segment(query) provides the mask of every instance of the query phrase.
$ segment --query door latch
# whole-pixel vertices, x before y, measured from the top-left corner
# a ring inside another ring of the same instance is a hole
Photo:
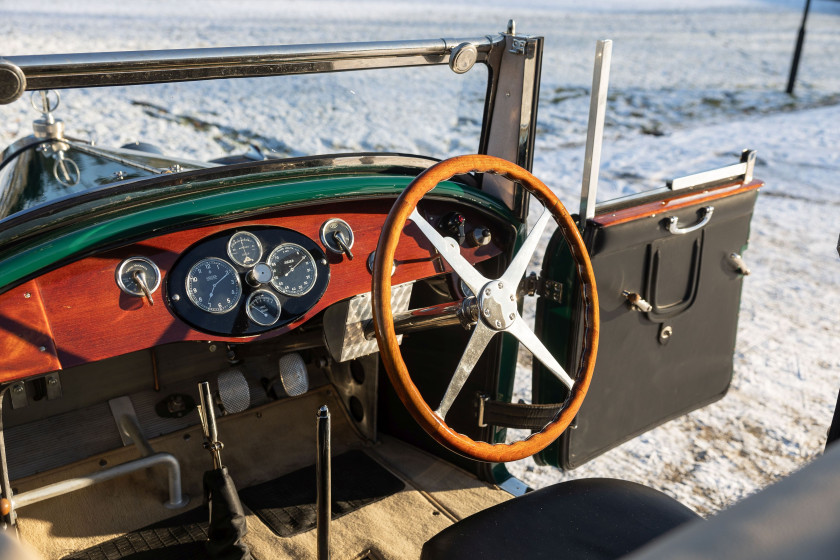
[[[653,309],[650,303],[643,299],[641,295],[637,293],[624,290],[621,295],[626,298],[629,308],[632,310],[644,313],[648,313]]]

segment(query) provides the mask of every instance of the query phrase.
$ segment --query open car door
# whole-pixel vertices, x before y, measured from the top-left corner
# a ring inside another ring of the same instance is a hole
[[[669,420],[720,399],[730,386],[742,281],[749,272],[741,256],[748,242],[751,216],[761,182],[752,178],[755,152],[745,151],[739,164],[673,181],[665,188],[599,204],[584,226],[583,235],[594,268],[600,302],[600,344],[589,393],[570,429],[536,458],[539,463],[573,469],[614,447]],[[556,356],[565,356],[565,371],[576,371],[582,332],[575,273],[563,242],[556,233],[548,246],[541,276],[542,293],[537,305],[537,333]],[[534,360],[533,389],[534,403],[558,403],[567,397],[566,387]]]

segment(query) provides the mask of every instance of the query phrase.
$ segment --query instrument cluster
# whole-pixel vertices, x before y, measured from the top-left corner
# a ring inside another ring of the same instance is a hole
[[[253,226],[246,229],[227,230],[206,238],[188,248],[176,261],[167,277],[167,302],[175,314],[198,330],[219,335],[246,336],[259,334],[294,321],[311,309],[323,295],[329,283],[330,271],[326,256],[316,242],[293,230],[269,226]]]

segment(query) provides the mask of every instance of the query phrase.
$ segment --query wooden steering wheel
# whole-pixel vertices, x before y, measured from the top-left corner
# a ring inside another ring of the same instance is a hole
[[[587,393],[595,363],[599,328],[598,302],[594,274],[587,252],[576,226],[561,202],[543,183],[526,170],[506,160],[486,155],[466,155],[443,161],[427,169],[409,184],[394,204],[383,226],[375,255],[372,286],[373,319],[381,356],[391,382],[402,402],[421,427],[441,444],[467,457],[488,462],[504,462],[522,459],[543,450],[569,426]],[[432,410],[413,383],[401,354],[394,327],[391,303],[391,272],[396,248],[407,219],[411,219],[445,260],[477,297],[478,317],[470,339],[438,409]],[[492,444],[474,440],[453,430],[445,423],[445,416],[473,368],[491,339],[500,331],[512,334],[550,371],[570,389],[570,396],[564,408],[541,430],[522,440],[507,444]],[[545,210],[501,277],[494,280],[485,278],[462,256],[456,240],[444,237],[420,215],[415,207],[420,199],[438,184],[456,175],[471,172],[498,174],[518,182],[544,204]],[[550,217],[555,219],[569,247],[577,269],[585,311],[584,345],[579,369],[572,379],[520,317],[517,304],[517,289]]]

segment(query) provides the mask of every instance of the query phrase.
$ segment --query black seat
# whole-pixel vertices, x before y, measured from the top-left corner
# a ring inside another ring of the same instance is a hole
[[[492,507],[459,521],[430,539],[423,547],[421,560],[476,558],[526,558],[613,559],[628,554],[657,537],[684,523],[700,518],[696,513],[662,493],[639,484],[615,479],[583,479],[553,485]]]

